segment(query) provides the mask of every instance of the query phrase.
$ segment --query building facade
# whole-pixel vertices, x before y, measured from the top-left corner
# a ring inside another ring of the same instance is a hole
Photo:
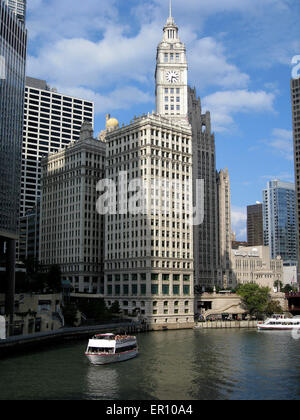
[[[231,262],[232,239],[231,218],[231,198],[230,179],[227,167],[225,170],[221,170],[218,175],[218,210],[219,232],[220,261],[220,268],[221,284],[219,281],[219,286],[224,289],[231,288],[233,285],[233,280]]]
[[[297,252],[298,274],[297,273],[298,283],[300,283],[300,232],[299,228],[300,218],[300,78],[296,79],[291,79],[291,97],[292,107],[293,129],[294,158],[295,178],[296,205],[297,236],[297,243],[298,247]]]
[[[118,300],[122,312],[139,315],[155,328],[167,327],[171,329],[174,325],[189,326],[193,323],[194,309],[193,248],[193,229],[189,222],[189,214],[192,209],[192,191],[189,185],[192,175],[192,156],[191,131],[188,126],[178,124],[164,117],[154,114],[135,119],[129,126],[120,128],[116,127],[108,131],[106,136],[107,148],[107,177],[117,184],[125,172],[124,183],[133,189],[137,178],[142,182],[144,193],[136,199],[143,208],[129,208],[130,200],[135,198],[129,191],[118,197],[118,211],[107,212],[106,219],[105,294],[108,305]],[[187,183],[186,189],[181,189],[183,183]],[[120,185],[117,192],[123,191]]]
[[[247,241],[249,246],[261,246],[264,244],[263,223],[263,207],[262,203],[258,203],[254,205],[247,206]]]
[[[51,89],[45,81],[27,77],[25,91],[24,123],[23,136],[22,159],[21,198],[20,216],[24,217],[27,211],[35,207],[40,197],[41,189],[40,184],[41,172],[40,161],[49,154],[62,149],[72,142],[79,139],[81,127],[84,121],[90,122],[94,125],[94,106],[93,102],[88,101],[59,93],[55,89]]]
[[[204,202],[204,218],[203,223],[194,227],[194,251],[195,273],[195,284],[203,288],[208,287],[210,288],[216,285],[222,286],[222,281],[220,273],[220,252],[219,235],[218,204],[218,193],[216,163],[215,142],[215,138],[211,128],[211,120],[209,111],[202,115],[201,100],[197,98],[195,89],[188,88],[188,115],[190,123],[192,127],[193,139],[193,180],[194,206],[196,206],[196,192],[195,190],[196,180],[203,180],[204,184],[203,196]]]
[[[24,23],[25,23],[26,15],[26,0],[4,0],[4,2],[16,16],[18,20]]]
[[[275,180],[269,182],[266,189],[263,192],[263,217],[264,239],[264,245],[269,247],[270,251],[270,258],[275,260],[278,255],[282,258],[284,265],[297,265],[297,235],[296,231],[297,227],[296,220],[296,203],[295,186],[291,183]]]
[[[269,287],[273,291],[277,282],[282,283],[283,281],[283,260],[279,257],[272,259],[270,257],[269,247],[264,246],[260,246],[256,247],[241,247],[237,250],[232,250],[232,266],[234,279],[236,284],[256,283],[262,287]]]
[[[40,229],[40,261],[44,266],[60,265],[62,273],[62,280],[70,282],[75,292],[92,293],[104,293],[103,274],[104,242],[104,232],[103,217],[96,212],[97,192],[96,188],[98,183],[104,176],[105,164],[105,143],[93,137],[93,131],[92,124],[87,122],[83,124],[80,134],[80,138],[62,150],[51,154],[42,161],[42,187]]]
[[[132,121],[130,125],[120,128],[117,121],[111,119],[107,121],[106,141],[107,145],[107,177],[117,184],[125,176],[124,181],[125,185],[134,185],[137,179],[141,182],[143,194],[138,197],[139,209],[128,207],[133,194],[127,191],[120,196],[121,186],[118,187],[118,202],[117,211],[106,215],[105,295],[108,305],[118,301],[123,312],[138,315],[154,328],[167,328],[190,327],[194,321],[193,229],[191,217],[193,208],[192,193],[192,133],[187,114],[188,105],[187,66],[185,48],[178,35],[178,30],[171,13],[163,30],[163,39],[157,50],[157,62],[155,75],[156,85],[156,113],[145,115]]]
[[[187,114],[188,112],[188,68],[185,45],[181,41],[178,32],[178,28],[172,16],[170,15],[164,28],[162,41],[158,46],[157,53],[155,79],[156,81],[156,113],[184,124],[188,124]]]
[[[24,225],[28,213],[32,214],[33,209],[37,208],[41,193],[41,160],[49,154],[62,149],[72,142],[79,139],[81,126],[84,121],[94,123],[94,104],[92,102],[62,94],[53,89],[48,86],[46,81],[27,77],[25,89],[24,120],[23,135],[22,158],[21,194],[20,211],[20,215],[22,226],[22,233],[17,247],[19,260],[28,254],[28,239],[25,234]]]
[[[19,241],[22,245],[19,251],[19,260],[24,261],[29,259],[38,261],[39,255],[39,247],[40,225],[40,200],[37,204],[33,209],[27,211],[25,216],[20,218],[20,230]]]
[[[27,43],[27,32],[24,25],[6,5],[4,1],[0,0],[0,108],[1,112],[0,119],[0,261],[6,260],[8,268],[7,273],[7,282],[8,286],[6,295],[7,299],[6,311],[13,318],[14,306],[14,300],[16,241],[18,237],[18,225],[21,170],[22,135],[24,99],[26,55]]]

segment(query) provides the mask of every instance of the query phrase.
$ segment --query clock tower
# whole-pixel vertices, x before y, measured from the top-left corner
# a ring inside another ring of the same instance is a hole
[[[176,121],[188,122],[187,118],[188,112],[188,95],[187,78],[188,68],[186,56],[186,49],[184,44],[180,41],[178,33],[178,28],[172,16],[171,4],[170,0],[170,14],[163,31],[164,33],[162,42],[158,45],[157,52],[157,60],[155,77],[156,81],[156,113]]]

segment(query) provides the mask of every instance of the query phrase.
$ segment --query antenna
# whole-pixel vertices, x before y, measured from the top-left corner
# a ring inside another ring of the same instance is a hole
[[[169,16],[171,19],[172,15],[172,0],[169,0]]]

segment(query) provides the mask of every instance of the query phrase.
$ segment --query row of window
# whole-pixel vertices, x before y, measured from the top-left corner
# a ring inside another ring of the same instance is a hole
[[[133,296],[141,295],[144,296],[147,294],[147,284],[140,284],[140,293],[138,293],[138,285],[136,284],[132,285],[129,292],[129,285],[123,285],[122,290],[120,285],[115,285],[114,287],[108,283],[107,288],[107,295],[110,296],[114,295],[115,296],[121,296],[119,295],[127,296],[130,294]],[[157,295],[161,294],[166,296],[171,294],[170,292],[172,289],[172,295],[180,295],[180,285],[173,285],[171,290],[169,285],[163,284],[161,287],[161,291],[158,284],[151,284],[151,295]],[[185,296],[190,295],[190,285],[182,285],[182,291]]]

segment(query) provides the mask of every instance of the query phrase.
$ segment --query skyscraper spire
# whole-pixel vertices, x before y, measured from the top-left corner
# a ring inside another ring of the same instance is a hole
[[[172,15],[172,0],[169,0],[169,16],[167,20],[167,25],[175,25],[175,23],[174,19]]]

